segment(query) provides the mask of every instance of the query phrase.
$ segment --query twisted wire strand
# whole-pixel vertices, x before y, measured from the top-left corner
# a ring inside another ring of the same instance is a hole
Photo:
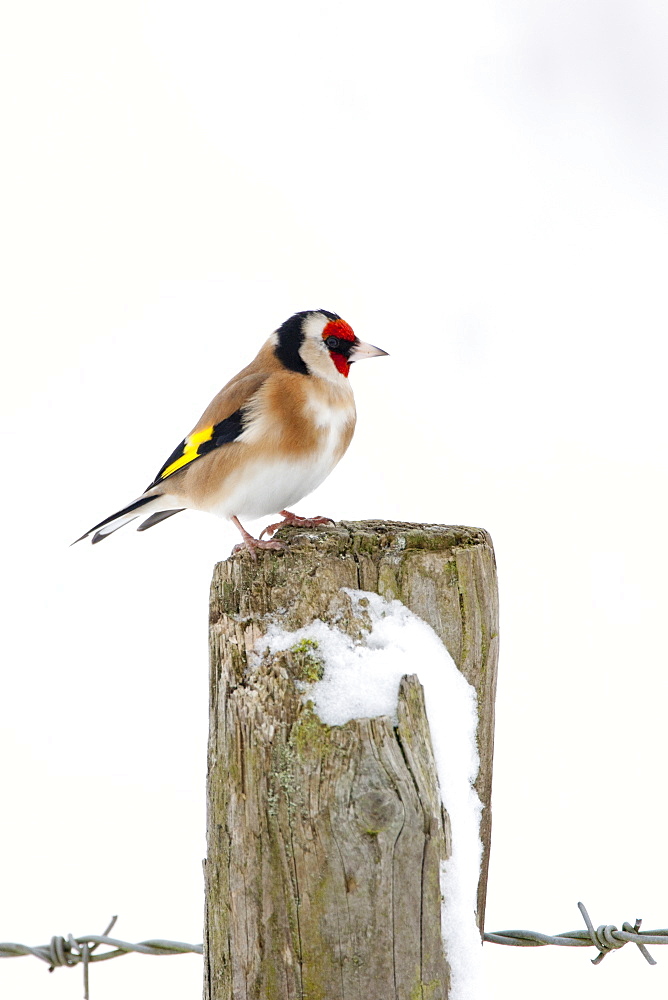
[[[55,935],[48,944],[34,947],[13,943],[0,943],[0,958],[18,957],[31,954],[48,964],[50,972],[59,967],[72,967],[79,964],[83,965],[84,990],[84,1000],[89,1000],[89,963],[104,961],[126,954],[133,953],[152,955],[168,955],[190,953],[203,954],[203,945],[160,939],[153,939],[137,943],[132,943],[108,936],[118,917],[114,916],[102,935],[88,935],[74,938],[70,933],[67,938]],[[101,945],[107,945],[110,950],[95,954],[95,950]]]
[[[587,930],[576,930],[554,935],[549,935],[527,930],[507,930],[496,932],[484,933],[484,940],[493,943],[513,946],[530,947],[549,945],[577,947],[596,947],[599,952],[598,956],[590,961],[595,965],[599,964],[610,951],[616,950],[628,943],[634,943],[650,966],[657,964],[645,947],[648,944],[668,944],[668,928],[651,930],[640,934],[641,919],[637,919],[633,925],[624,921],[621,931],[614,925],[601,925],[595,928],[583,903],[579,902],[578,906],[585,922]]]

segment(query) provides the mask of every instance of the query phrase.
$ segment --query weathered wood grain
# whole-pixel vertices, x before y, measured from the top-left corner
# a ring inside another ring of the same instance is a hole
[[[249,655],[272,621],[293,631],[319,618],[355,634],[361,626],[343,587],[368,590],[402,602],[436,629],[462,672],[479,692],[481,769],[476,787],[485,807],[482,828],[484,856],[478,896],[478,923],[482,929],[491,825],[490,808],[498,619],[494,556],[489,536],[481,529],[369,521],[311,530],[285,529],[279,536],[289,544],[284,553],[263,552],[255,563],[243,552],[216,566],[211,589],[211,687],[208,791],[208,853],[206,865],[205,1000],[446,1000],[449,970],[441,945],[439,863],[449,852],[448,819],[441,806],[420,684],[412,675],[401,683],[397,726],[385,717],[355,720],[340,727],[326,727],[303,701],[297,682],[312,679],[310,657],[298,649],[264,658],[249,670]]]

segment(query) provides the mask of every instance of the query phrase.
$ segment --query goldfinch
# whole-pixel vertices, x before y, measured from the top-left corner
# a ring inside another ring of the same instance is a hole
[[[246,547],[254,558],[257,549],[281,549],[280,541],[261,538],[284,525],[312,526],[324,523],[330,518],[301,518],[287,509],[323,483],[350,445],[356,421],[355,403],[348,378],[351,363],[388,353],[359,340],[348,323],[334,313],[324,310],[298,312],[281,325],[264,344],[255,359],[226,385],[211,402],[189,435],[177,446],[143,494],[121,510],[97,524],[76,541],[92,536],[93,545],[135,518],[148,516],[136,530],[142,531],[185,509],[203,510],[234,522],[244,540],[234,550]],[[242,526],[240,517],[256,519],[277,511],[285,520],[269,525],[256,540]]]

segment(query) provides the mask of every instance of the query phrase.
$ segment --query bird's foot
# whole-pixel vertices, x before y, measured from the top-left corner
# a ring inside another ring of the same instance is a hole
[[[306,528],[310,528],[329,523],[334,524],[334,520],[330,518],[317,516],[312,518],[305,518],[290,512],[286,510],[278,511],[284,518],[284,520],[268,526],[260,533],[260,540],[265,533],[272,535],[281,527],[290,526]]]
[[[242,551],[248,551],[254,561],[257,559],[256,550],[271,550],[280,551],[285,549],[285,545],[277,540],[266,540],[256,539],[249,535],[242,540],[242,542],[237,544],[233,547],[232,555]]]
[[[230,518],[236,525],[242,536],[243,541],[233,547],[232,555],[245,550],[249,552],[253,560],[257,559],[257,550],[271,550],[280,551],[285,548],[284,544],[277,540],[268,540],[256,539],[245,530],[236,516]]]

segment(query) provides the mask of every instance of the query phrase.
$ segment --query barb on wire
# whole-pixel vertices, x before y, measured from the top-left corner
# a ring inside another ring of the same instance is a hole
[[[31,954],[47,963],[51,972],[58,967],[72,967],[82,963],[84,983],[84,1000],[89,1000],[89,963],[103,961],[133,952],[151,955],[166,955],[188,953],[202,954],[204,947],[200,944],[190,944],[182,942],[157,939],[134,944],[107,936],[118,918],[114,915],[102,935],[88,935],[75,938],[70,934],[67,938],[54,936],[48,945],[32,947],[13,943],[0,943],[0,958],[15,957]],[[95,953],[99,945],[105,945],[111,950]]]
[[[641,920],[637,918],[633,925],[624,921],[621,931],[614,925],[601,925],[595,929],[583,903],[579,902],[578,906],[588,929],[566,932],[556,935],[548,935],[526,930],[509,930],[484,934],[484,940],[494,943],[515,946],[533,947],[547,945],[582,947],[595,946],[600,953],[591,962],[595,965],[599,964],[610,951],[618,949],[630,942],[636,945],[647,962],[651,965],[657,964],[646,948],[647,944],[668,944],[668,928],[648,931],[640,933]]]

